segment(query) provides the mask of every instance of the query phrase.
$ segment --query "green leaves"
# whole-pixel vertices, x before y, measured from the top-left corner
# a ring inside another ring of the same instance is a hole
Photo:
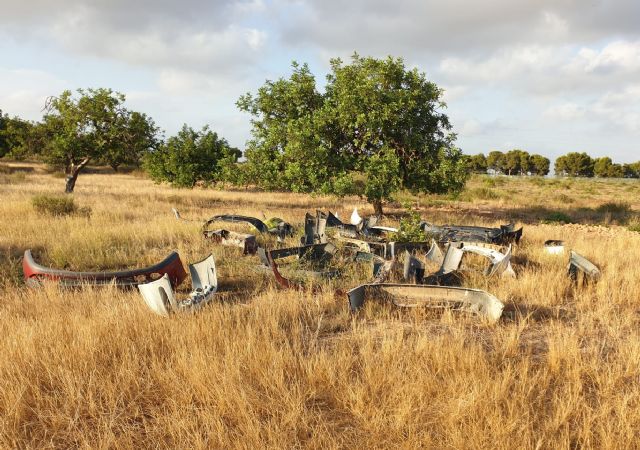
[[[171,137],[158,149],[148,154],[144,160],[144,166],[151,178],[158,182],[166,181],[177,187],[193,187],[197,182],[212,183],[225,180],[242,181],[238,178],[234,178],[237,166],[237,161],[241,154],[239,150],[230,146],[225,139],[221,138],[206,126],[200,131],[196,131],[185,124],[176,136]]]
[[[65,91],[58,97],[53,97],[48,100],[46,113],[43,119],[42,128],[46,136],[43,154],[46,161],[53,165],[65,167],[67,171],[81,162],[87,160],[109,165],[116,169],[123,164],[138,164],[143,153],[158,147],[158,130],[153,121],[146,115],[128,110],[124,106],[125,96],[110,89],[78,89],[78,96],[74,97],[70,90]]]
[[[578,177],[592,177],[594,173],[594,161],[588,154],[584,153],[571,152],[558,158],[555,163],[555,170],[556,174]]]
[[[458,150],[451,147],[456,135],[451,133],[448,118],[439,109],[445,106],[441,99],[442,91],[417,70],[407,70],[402,59],[389,57],[385,59],[363,58],[354,53],[350,64],[345,65],[340,59],[332,59],[325,92],[319,92],[307,65],[293,64],[290,78],[266,82],[255,95],[245,94],[236,102],[239,108],[253,116],[252,138],[247,149],[247,165],[256,183],[265,188],[338,194],[356,193],[381,206],[381,201],[390,199],[395,191],[404,188],[424,192],[438,192],[460,189],[466,179],[465,162]]]

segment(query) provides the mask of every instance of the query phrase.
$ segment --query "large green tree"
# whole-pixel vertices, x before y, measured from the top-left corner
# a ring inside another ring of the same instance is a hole
[[[256,182],[263,187],[308,192],[362,195],[374,206],[376,214],[382,214],[382,204],[401,188],[416,192],[443,192],[460,190],[467,179],[466,161],[459,149],[454,147],[455,135],[450,132],[451,126],[447,117],[442,111],[445,106],[441,99],[443,91],[416,69],[407,69],[402,59],[389,57],[385,59],[367,58],[354,54],[349,65],[333,58],[324,93],[318,90],[314,77],[306,65],[293,64],[293,72],[290,78],[266,82],[255,95],[247,94],[239,98],[238,107],[252,115],[252,136],[246,152],[248,167]]]
[[[157,128],[152,120],[144,114],[131,111],[124,107],[125,96],[110,89],[79,89],[75,98],[71,91],[64,91],[59,97],[51,97],[47,103],[43,124],[47,137],[41,152],[46,162],[64,169],[66,176],[65,192],[73,192],[77,178],[84,167],[90,162],[110,165],[115,169],[126,163],[137,163],[143,154],[159,145]]]
[[[557,175],[576,177],[592,177],[594,174],[594,160],[586,153],[571,152],[556,159],[555,166],[555,171]]]
[[[144,159],[144,167],[153,179],[158,182],[166,181],[177,187],[192,187],[199,182],[211,183],[224,180],[231,177],[237,161],[241,154],[239,150],[230,146],[225,139],[220,137],[207,126],[203,127],[201,131],[196,131],[185,124],[176,136],[171,137],[156,150],[149,152]]]

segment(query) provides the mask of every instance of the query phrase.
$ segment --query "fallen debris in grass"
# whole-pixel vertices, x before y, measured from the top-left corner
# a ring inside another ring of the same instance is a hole
[[[168,276],[166,274],[160,279],[143,284],[139,284],[138,288],[147,306],[155,313],[163,316],[167,316],[173,312],[196,309],[211,301],[218,288],[216,268],[213,256],[210,255],[200,262],[188,265],[192,280],[192,290],[186,299],[181,300],[177,300]]]
[[[362,307],[367,300],[375,298],[389,302],[399,307],[422,307],[442,309],[448,309],[467,312],[483,317],[492,322],[497,321],[501,316],[504,306],[502,302],[492,295],[484,291],[475,289],[426,285],[396,284],[365,284],[350,290],[347,295],[350,308],[353,312]]]
[[[179,286],[186,276],[181,260],[177,252],[173,252],[161,262],[145,268],[129,270],[104,272],[79,272],[49,268],[36,263],[33,258],[30,250],[26,250],[23,259],[23,268],[25,283],[29,286],[35,287],[40,286],[42,281],[46,280],[59,282],[62,286],[79,286],[84,284],[99,285],[114,283],[118,286],[129,287],[145,282],[157,280],[166,275],[172,287]]]

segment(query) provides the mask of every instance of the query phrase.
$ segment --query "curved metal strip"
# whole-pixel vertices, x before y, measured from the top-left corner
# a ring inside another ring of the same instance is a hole
[[[504,304],[494,296],[484,291],[466,288],[423,285],[391,284],[365,284],[351,290],[347,293],[350,309],[354,311],[363,306],[366,301],[373,298],[389,301],[399,307],[421,307],[458,310],[477,315],[493,322],[497,321],[501,316]]]
[[[145,282],[156,280],[164,275],[168,276],[172,286],[179,286],[187,275],[177,252],[173,252],[162,261],[154,265],[138,269],[120,271],[98,272],[78,272],[51,268],[43,266],[35,262],[30,250],[26,250],[23,259],[23,271],[26,284],[30,286],[39,286],[41,280],[48,280],[57,281],[66,286],[73,286],[84,284],[102,285],[114,282],[117,286],[130,287]]]

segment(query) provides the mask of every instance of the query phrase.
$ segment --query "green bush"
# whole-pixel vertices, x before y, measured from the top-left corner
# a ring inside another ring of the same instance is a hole
[[[496,187],[497,184],[495,180],[496,179],[485,177],[482,181],[485,186],[490,187]]]
[[[419,212],[409,210],[407,216],[400,219],[398,231],[391,236],[391,240],[398,242],[420,242],[425,240],[425,235],[420,227],[421,217]]]
[[[31,201],[34,208],[38,213],[58,217],[76,215],[88,217],[91,213],[91,209],[88,207],[78,207],[75,203],[73,197],[63,196],[39,195],[34,197],[33,197]]]
[[[622,202],[608,202],[599,206],[596,210],[600,213],[607,214],[607,213],[615,216],[628,216],[631,212],[631,207],[628,203]]]
[[[573,219],[566,214],[558,211],[554,211],[546,215],[546,216],[542,221],[542,223],[550,224],[557,223],[562,223],[564,224],[573,223]]]

